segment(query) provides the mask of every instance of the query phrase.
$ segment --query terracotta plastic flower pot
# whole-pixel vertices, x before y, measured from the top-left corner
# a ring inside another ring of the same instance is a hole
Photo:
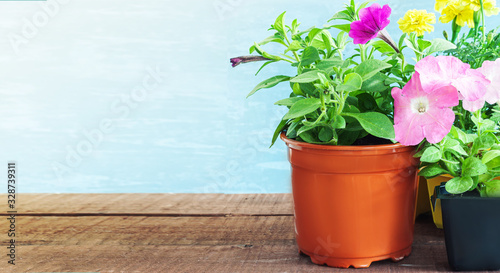
[[[288,154],[292,169],[292,183],[294,206],[296,240],[300,252],[310,256],[313,263],[344,268],[352,266],[356,268],[369,267],[372,262],[385,259],[400,260],[410,254],[413,239],[415,207],[418,183],[417,172],[418,161],[413,156],[415,148],[403,146],[399,144],[368,146],[339,146],[315,145],[288,139],[283,133],[281,137],[288,147]]]
[[[492,198],[480,197],[478,193],[467,192],[461,195],[453,195],[448,193],[445,189],[444,183],[443,185],[435,187],[435,198],[441,201],[442,215],[445,237],[446,249],[449,263],[453,270],[468,271],[495,270],[500,270],[500,234],[499,230],[500,222],[500,198]]]

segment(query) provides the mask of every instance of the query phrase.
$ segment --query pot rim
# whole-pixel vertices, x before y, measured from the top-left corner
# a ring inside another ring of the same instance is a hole
[[[288,146],[291,145],[309,149],[322,150],[347,151],[355,151],[378,150],[391,150],[395,149],[408,150],[413,150],[417,146],[405,146],[399,143],[390,144],[370,145],[349,146],[335,145],[331,145],[313,144],[299,141],[287,138],[285,132],[281,132],[280,137]]]
[[[500,197],[485,197],[474,195],[469,195],[472,194],[467,192],[463,194],[451,194],[446,191],[444,187],[445,183],[446,182],[442,182],[441,184],[435,187],[435,192],[433,196],[437,201],[437,199],[444,200],[495,200],[497,203],[500,199]]]

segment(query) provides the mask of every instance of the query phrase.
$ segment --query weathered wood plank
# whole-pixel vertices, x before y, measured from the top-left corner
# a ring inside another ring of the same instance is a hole
[[[255,244],[266,245],[272,244],[281,245],[294,245],[293,217],[289,216],[258,217],[254,216],[224,217],[160,217],[126,216],[121,217],[109,216],[77,217],[56,217],[22,216],[17,218],[17,226],[19,230],[16,241],[21,245],[59,245],[63,246],[76,245],[236,245]],[[0,233],[1,242],[5,244],[8,239],[6,233]]]
[[[75,215],[88,214],[115,214],[138,215],[163,215],[176,214],[180,215],[203,214],[223,215],[228,214],[259,215],[293,215],[293,208],[291,194],[134,194],[24,194],[17,194],[17,209],[19,214],[71,214]],[[0,198],[7,199],[6,194],[1,194]],[[2,211],[0,215],[6,215]]]
[[[17,265],[13,267],[7,264],[6,260],[0,260],[0,272],[200,272],[344,272],[343,270],[313,265],[307,257],[298,255],[294,239],[293,216],[283,212],[292,208],[290,195],[207,195],[159,195],[139,194],[140,196],[113,194],[94,195],[80,194],[71,195],[34,195],[30,201],[18,204],[36,215],[16,217]],[[434,228],[430,216],[417,218],[412,255],[397,264],[389,261],[376,262],[369,268],[370,272],[397,272],[448,271],[442,230]],[[9,239],[6,233],[0,233],[0,241],[4,247]],[[51,213],[57,211],[60,216],[40,216],[35,213]],[[8,221],[0,221],[0,230],[6,230]],[[90,214],[84,217],[74,216],[73,211]],[[144,209],[144,215],[138,214]],[[146,214],[153,210],[155,214]]]
[[[0,263],[0,272],[253,272],[346,272],[346,270],[325,267],[312,264],[307,256],[298,255],[296,245],[267,245],[247,247],[231,246],[184,246],[142,245],[138,246],[102,245],[93,246],[89,245],[57,246],[49,245],[41,246],[19,246],[19,258],[15,266]],[[449,270],[446,260],[444,246],[417,246],[409,257],[397,263],[389,261],[374,262],[368,272],[412,272],[435,271],[445,272]]]
[[[239,216],[217,217],[186,217],[110,216],[63,217],[19,216],[17,220],[17,243],[24,245],[161,245],[201,245],[276,244],[287,245],[294,244],[294,225],[292,216]],[[415,227],[415,233],[414,244],[423,244],[428,245],[443,244],[443,231],[436,228],[428,221],[431,219],[419,219]],[[0,240],[4,245],[9,239],[6,233],[0,233]],[[3,230],[7,229],[8,222],[4,221],[0,226]]]

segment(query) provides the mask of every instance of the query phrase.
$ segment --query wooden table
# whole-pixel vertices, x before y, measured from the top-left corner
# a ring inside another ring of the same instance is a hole
[[[235,195],[213,194],[19,194],[17,198],[16,235],[16,258],[14,266],[7,263],[8,228],[9,224],[7,210],[3,212],[0,222],[2,247],[0,251],[0,272],[349,272],[355,272],[351,269],[336,269],[312,264],[307,256],[299,256],[294,237],[291,194],[245,194]],[[433,226],[430,216],[417,218],[412,255],[397,263],[389,261],[374,262],[368,270],[356,270],[360,272],[441,272],[448,271],[443,232]]]

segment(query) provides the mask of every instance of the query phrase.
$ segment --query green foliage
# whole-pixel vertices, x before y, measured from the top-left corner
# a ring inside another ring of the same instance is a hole
[[[497,59],[500,55],[500,35],[493,31],[483,34],[482,26],[472,29],[455,43],[439,38],[428,40],[414,33],[401,35],[396,43],[390,39],[372,40],[366,44],[356,45],[354,54],[349,55],[343,54],[352,43],[349,37],[350,23],[359,19],[359,10],[368,5],[369,1],[357,5],[352,0],[345,8],[332,16],[328,25],[301,30],[296,18],[288,25],[283,11],[269,29],[273,34],[250,47],[250,53],[256,53],[258,58],[266,61],[256,73],[276,62],[287,62],[294,71],[290,76],[278,75],[262,81],[250,92],[249,97],[259,90],[273,87],[282,82],[288,82],[291,89],[287,96],[274,104],[289,109],[274,131],[271,147],[282,131],[289,138],[316,144],[331,145],[355,145],[363,143],[363,139],[376,139],[389,142],[394,141],[392,87],[403,87],[414,73],[414,65],[404,58],[407,51],[413,54],[415,63],[429,55],[443,54],[457,57],[474,68],[480,67],[484,61]],[[481,111],[470,113],[460,105],[454,109],[457,117],[448,135],[438,143],[422,142],[416,155],[421,161],[420,175],[429,178],[444,174],[454,177],[446,184],[447,191],[457,194],[476,189],[484,196],[500,196],[500,180],[495,180],[500,174],[500,144],[499,137],[500,107],[487,104]],[[263,48],[269,44],[277,45],[283,50],[271,53]],[[457,37],[460,29],[455,27],[453,35]]]
[[[282,82],[288,81],[292,90],[290,97],[277,101],[276,105],[287,107],[288,111],[274,133],[272,143],[276,140],[280,132],[285,131],[287,137],[312,143],[331,145],[350,145],[369,135],[382,139],[384,143],[394,141],[393,114],[391,89],[396,86],[400,86],[406,82],[413,71],[413,66],[405,62],[403,55],[398,53],[405,48],[401,43],[398,49],[382,40],[374,40],[366,45],[359,45],[358,53],[345,57],[344,52],[350,43],[348,34],[351,22],[359,19],[358,13],[360,9],[367,6],[370,1],[357,5],[352,0],[343,10],[338,12],[329,20],[330,24],[320,28],[312,27],[303,31],[299,29],[297,18],[287,25],[284,12],[279,15],[270,29],[274,34],[250,47],[250,53],[256,53],[268,60],[257,72],[275,62],[287,62],[298,71],[295,76],[275,76],[261,82],[250,92],[249,96],[262,89],[273,87]],[[423,49],[438,48],[441,46],[425,40],[417,42],[417,37],[411,36]],[[283,52],[269,53],[262,47],[271,43],[282,46]],[[381,53],[385,58],[375,58],[375,52]]]
[[[430,178],[443,174],[450,174],[453,178],[446,183],[446,190],[453,194],[458,194],[477,189],[482,196],[493,196],[500,197],[500,180],[493,180],[500,175],[500,142],[496,135],[500,133],[497,129],[494,122],[492,127],[491,120],[481,118],[478,110],[471,119],[474,124],[474,134],[467,134],[461,129],[453,126],[448,135],[441,142],[434,144],[425,143],[417,155],[424,166],[419,173],[419,175]]]
[[[431,178],[443,174],[448,174],[454,177],[446,183],[446,190],[453,194],[461,194],[468,191],[478,190],[482,197],[500,197],[500,148],[499,137],[500,107],[487,104],[482,109],[474,113],[467,111],[460,105],[454,108],[456,120],[448,135],[438,143],[434,144],[424,143],[416,156],[420,158],[423,167],[418,174],[427,178]],[[461,28],[456,23],[456,19],[452,23],[452,43],[441,39],[432,41],[430,46],[426,41],[420,40],[414,44],[406,38],[407,46],[422,53],[430,54],[437,51],[444,51],[444,55],[455,56],[475,69],[481,67],[484,61],[493,61],[500,57],[500,35],[494,30],[486,33],[484,29],[484,20],[482,26],[478,25],[482,13],[478,10],[477,14],[476,26],[458,38]],[[445,32],[445,39],[449,38]]]
[[[466,63],[470,64],[472,68],[480,68],[485,60],[493,61],[500,57],[500,34],[493,30],[484,35],[487,39],[483,40],[482,35],[482,27],[477,30],[472,29],[461,37],[457,43],[457,48],[448,50],[444,53],[448,55],[454,56]]]

